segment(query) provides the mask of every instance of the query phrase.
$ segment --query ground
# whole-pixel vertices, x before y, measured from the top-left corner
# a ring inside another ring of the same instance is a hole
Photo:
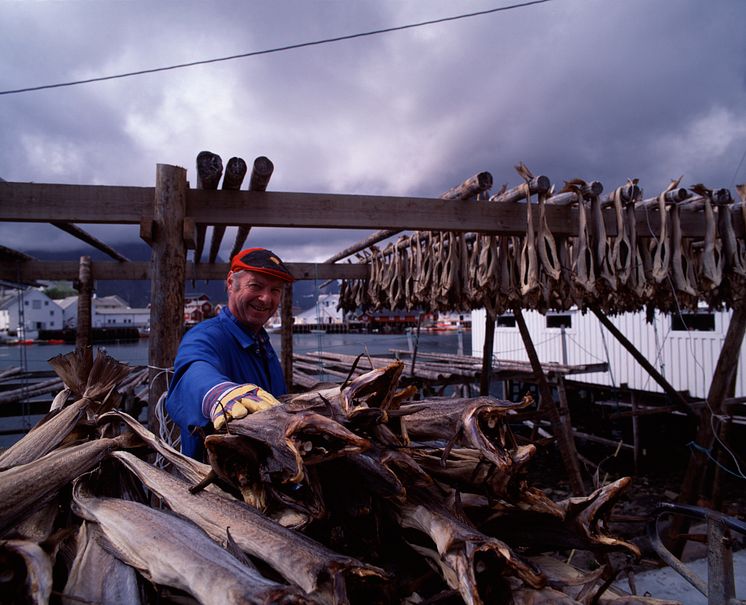
[[[604,460],[597,475],[597,481],[606,484],[625,476],[631,476],[633,480],[612,509],[608,525],[609,534],[636,544],[642,552],[642,559],[636,561],[624,555],[613,555],[610,560],[616,568],[637,573],[662,566],[660,560],[651,547],[647,537],[646,524],[657,504],[661,502],[674,502],[681,488],[689,455],[683,447],[667,456],[657,453],[642,459],[638,473],[634,472],[631,453],[621,453],[614,457],[609,447],[585,447],[581,445],[578,450],[585,458],[595,461]],[[538,451],[529,470],[528,480],[530,485],[540,488],[556,502],[570,496],[569,485],[558,452],[551,447]],[[746,500],[743,480],[723,474],[721,484],[723,500],[720,511],[746,521]],[[581,569],[592,570],[600,565],[599,559],[590,552],[569,551],[554,553],[556,557],[568,560]],[[706,556],[706,545],[689,541],[682,559],[689,560]],[[594,485],[595,468],[585,466],[586,484],[590,490]],[[736,536],[736,548],[743,547],[746,536]],[[690,529],[691,533],[705,533],[704,525]],[[699,502],[706,508],[712,508],[712,502]],[[622,571],[618,579],[623,579],[627,572]]]

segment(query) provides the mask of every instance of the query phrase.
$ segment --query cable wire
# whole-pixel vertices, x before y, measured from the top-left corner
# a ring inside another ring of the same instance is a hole
[[[66,87],[148,74],[172,70],[275,53],[355,39],[410,29],[485,15],[549,2],[552,0],[531,0],[531,1],[469,13],[435,19],[403,25],[318,40],[299,43],[257,51],[243,53],[222,57],[182,63],[168,66],[146,69],[106,76],[102,76],[73,81],[0,91],[0,95],[9,95],[56,88]]]

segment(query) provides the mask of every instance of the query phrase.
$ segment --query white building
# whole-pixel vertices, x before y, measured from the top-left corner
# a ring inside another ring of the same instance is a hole
[[[339,294],[321,294],[318,298],[316,304],[312,307],[295,316],[295,324],[338,324],[344,322],[344,315],[343,311],[337,309],[339,298]]]
[[[656,312],[653,324],[647,324],[644,313],[631,313],[609,318],[614,324],[664,377],[676,390],[687,391],[692,397],[706,398],[731,315],[730,311],[714,312],[703,310],[694,314],[683,314],[684,324],[681,318]],[[574,375],[573,380],[611,386],[627,385],[633,389],[662,392],[661,388],[611,334],[605,329],[591,312],[584,314],[577,310],[561,313],[549,313],[545,316],[531,310],[523,313],[539,358],[543,362],[557,362],[572,365],[605,362],[609,363],[610,372]],[[529,360],[512,313],[497,317],[494,340],[494,358],[508,360]],[[484,343],[485,310],[472,312],[472,355],[481,357]],[[746,396],[746,358],[743,350],[738,363],[735,396]]]
[[[125,300],[116,295],[97,297],[92,297],[92,315],[91,322],[93,328],[133,327],[139,330],[148,330],[150,321],[150,308],[131,308]],[[77,325],[78,296],[72,296],[58,301],[64,313],[64,327],[74,329]]]
[[[22,290],[6,290],[0,297],[0,328],[9,334],[22,338],[30,339],[37,338],[39,330],[57,330],[63,328],[63,313],[61,307],[40,290],[35,288],[27,288]]]

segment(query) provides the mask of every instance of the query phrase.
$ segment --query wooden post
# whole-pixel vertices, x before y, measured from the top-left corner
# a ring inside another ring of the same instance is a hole
[[[718,359],[706,401],[707,405],[703,409],[695,442],[699,447],[709,450],[713,445],[714,439],[711,418],[722,413],[724,400],[731,385],[733,376],[737,369],[737,362],[746,330],[746,306],[741,306],[734,309]],[[694,503],[699,495],[697,487],[703,476],[708,459],[705,454],[693,449],[679,498],[680,503]]]
[[[492,362],[494,350],[494,337],[496,320],[495,316],[486,310],[485,327],[485,335],[483,349],[482,367],[480,379],[480,395],[485,396],[489,395],[492,372]]]
[[[82,350],[91,346],[92,322],[92,295],[93,287],[91,265],[91,258],[88,256],[81,256],[80,259],[78,280],[76,285],[78,290],[77,324],[76,335],[76,348]]]
[[[292,309],[293,289],[292,283],[288,283],[284,285],[281,304],[281,352],[282,366],[286,384],[289,391],[293,385],[293,325],[294,321]]]
[[[274,165],[270,159],[264,156],[260,156],[254,159],[248,190],[262,192],[266,190],[274,170]],[[229,257],[228,262],[241,250],[250,231],[252,225],[239,225],[237,231],[232,250]]]
[[[197,181],[197,189],[212,190],[217,190],[220,179],[223,173],[223,166],[221,156],[208,151],[203,151],[198,154],[196,159]],[[207,225],[199,222],[196,226],[196,238],[194,254],[194,265],[198,264],[201,259],[205,241]]]
[[[607,317],[596,305],[589,305],[589,308],[604,326],[650,375],[663,389],[677,406],[691,418],[695,415],[688,402],[655,368],[642,354]]]
[[[551,389],[543,370],[520,307],[516,305],[512,309],[539,388],[541,401],[539,407],[546,411],[552,424],[560,454],[567,472],[572,492],[576,495],[585,495],[585,489],[580,471],[569,415],[565,415],[565,421],[562,419],[552,396]]]
[[[185,168],[162,164],[158,164],[157,169],[153,218],[154,232],[151,260],[151,302],[149,348],[149,393],[148,422],[150,430],[158,434],[159,428],[155,410],[158,399],[167,388],[167,370],[171,369],[182,334],[183,326],[186,250],[183,238],[183,228],[186,204],[187,182]]]
[[[630,396],[632,415],[632,427],[633,445],[634,449],[633,453],[634,467],[635,474],[637,474],[639,469],[640,448],[639,435],[639,416],[637,413],[637,400],[635,392],[631,392]]]
[[[222,186],[222,190],[239,190],[246,174],[247,168],[246,162],[241,158],[237,157],[233,157],[228,160],[225,170]],[[226,227],[222,225],[214,225],[213,230],[209,255],[209,263],[215,263],[225,231]]]

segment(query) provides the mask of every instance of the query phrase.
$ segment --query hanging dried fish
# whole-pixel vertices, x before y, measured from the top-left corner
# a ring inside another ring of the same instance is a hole
[[[613,256],[614,251],[610,245],[608,239],[603,214],[603,210],[600,199],[597,195],[591,195],[592,238],[597,281],[597,289],[608,290],[612,292],[616,290],[617,282],[615,271],[615,266],[616,260]]]
[[[697,293],[693,286],[689,278],[692,273],[692,252],[690,244],[683,240],[680,222],[680,210],[678,204],[673,204],[670,209],[672,254],[671,263],[672,280],[675,288],[680,293],[695,297]]]
[[[581,304],[584,299],[595,291],[596,285],[595,272],[593,258],[593,253],[590,246],[591,241],[585,204],[582,193],[582,188],[585,184],[583,180],[577,179],[573,181],[566,181],[563,192],[573,192],[577,195],[578,209],[578,235],[573,247],[574,254],[572,267],[573,281],[577,291],[575,296],[576,304]]]
[[[671,250],[669,238],[668,219],[668,213],[666,204],[665,191],[658,196],[658,212],[660,224],[660,229],[658,235],[653,238],[654,251],[652,260],[651,275],[652,280],[657,284],[659,284],[666,279],[669,273]]]
[[[519,265],[520,273],[520,293],[526,307],[532,307],[539,292],[539,287],[538,262],[536,248],[536,236],[533,221],[533,212],[529,187],[527,183],[523,185],[526,191],[527,225],[526,232],[521,249]]]
[[[696,184],[690,189],[703,197],[704,203],[705,230],[704,245],[701,258],[699,287],[706,293],[718,287],[722,281],[723,267],[722,246],[721,242],[717,237],[717,221],[712,202],[712,191],[701,184]]]
[[[434,258],[433,251],[433,234],[430,232],[424,232],[419,234],[415,239],[417,248],[417,263],[419,268],[416,275],[414,286],[414,296],[415,304],[426,309],[431,308],[430,299],[431,301],[430,292],[434,278],[433,275]]]
[[[617,235],[612,239],[611,250],[611,255],[614,265],[614,271],[620,286],[625,286],[632,272],[632,266],[634,259],[634,252],[629,237],[629,228],[626,224],[622,199],[622,193],[625,187],[618,187],[614,192],[612,197],[615,214]]]
[[[547,193],[538,193],[539,219],[539,230],[537,239],[537,243],[543,271],[553,282],[560,278],[561,268],[555,240],[548,226],[546,212],[546,205]]]

